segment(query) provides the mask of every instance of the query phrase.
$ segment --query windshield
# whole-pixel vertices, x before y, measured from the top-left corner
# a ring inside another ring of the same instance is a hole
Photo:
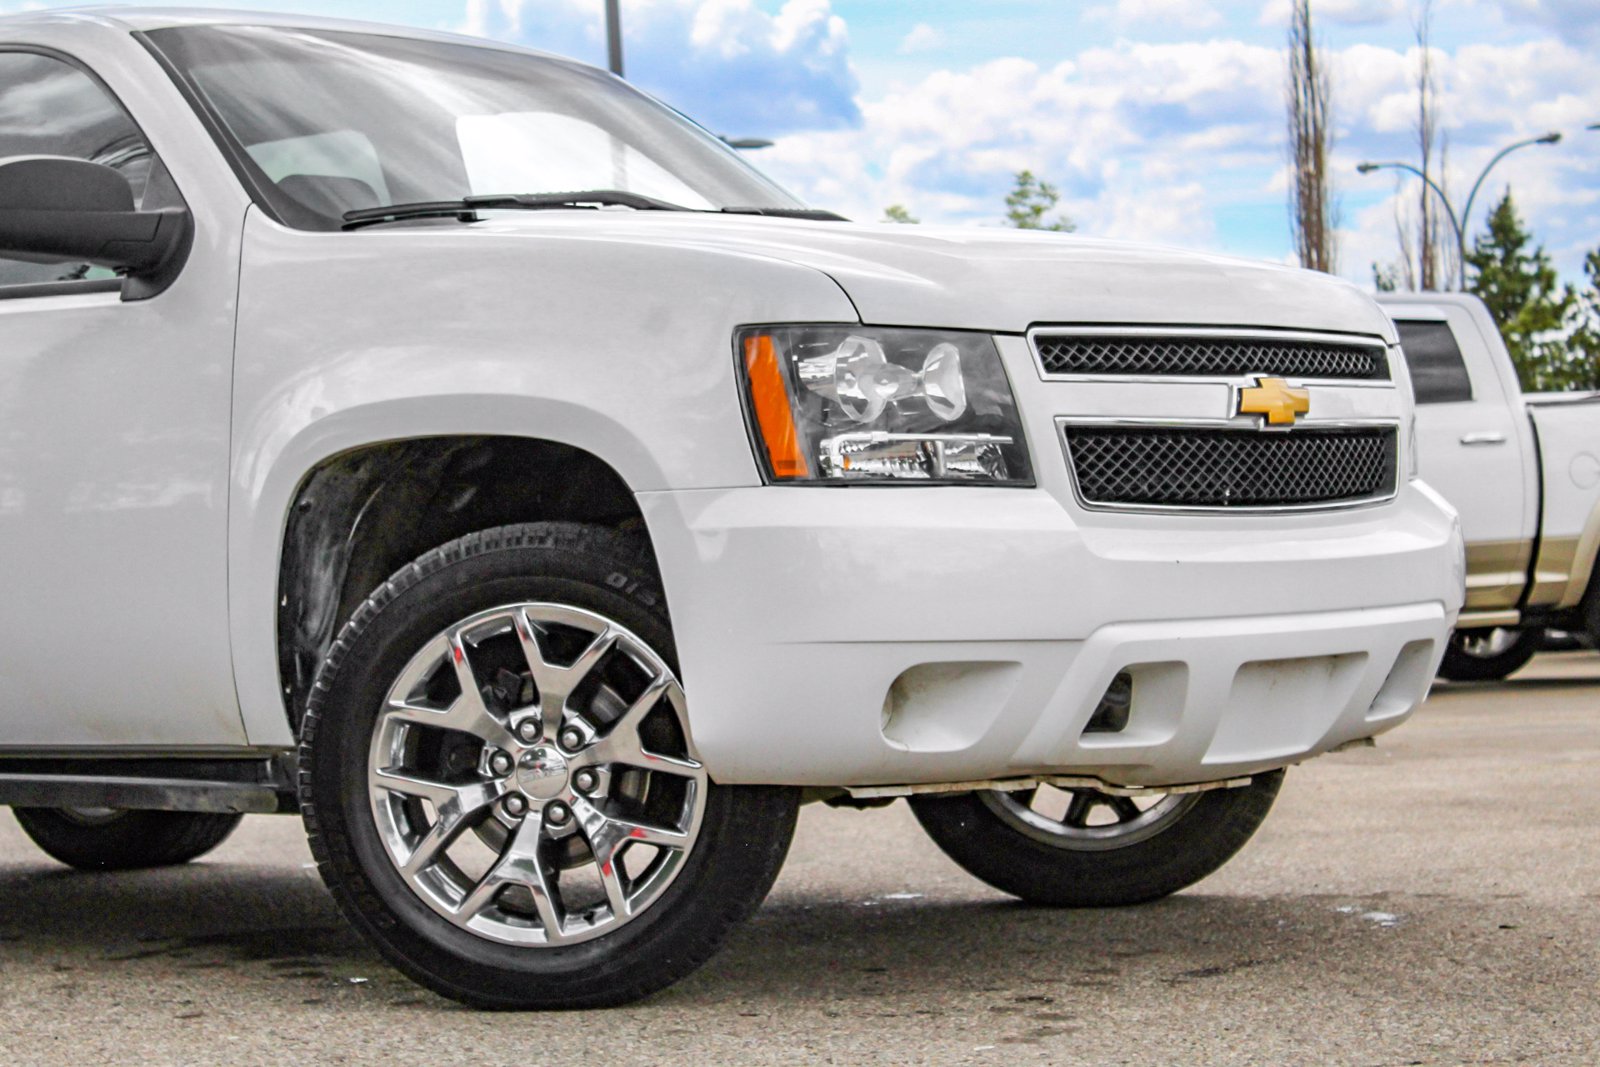
[[[369,34],[251,26],[208,26],[156,30],[146,34],[220,123],[237,163],[268,208],[288,225],[313,229],[338,229],[346,211],[393,204],[456,200],[471,195],[621,190],[692,209],[799,208],[802,204],[750,167],[720,140],[660,103],[604,72],[554,57],[463,44]]]

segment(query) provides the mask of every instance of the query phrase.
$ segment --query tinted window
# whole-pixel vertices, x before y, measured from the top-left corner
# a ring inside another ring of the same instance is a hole
[[[100,162],[120,170],[132,184],[136,204],[141,201],[152,158],[142,135],[116,101],[88,74],[67,62],[48,56],[23,52],[0,52],[0,159],[28,155],[56,155]],[[110,271],[80,263],[43,264],[0,258],[0,286],[113,276]]]
[[[1417,403],[1434,403],[1472,400],[1471,382],[1460,350],[1448,323],[1435,321],[1398,321],[1397,326]]]

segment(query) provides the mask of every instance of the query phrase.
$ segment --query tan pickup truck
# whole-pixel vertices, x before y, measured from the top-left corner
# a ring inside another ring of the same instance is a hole
[[[1485,305],[1473,295],[1453,293],[1380,294],[1400,333],[1415,394],[1420,474],[1458,509],[1467,545],[1466,605],[1440,670],[1450,680],[1500,680],[1524,665],[1538,649],[1548,629],[1566,630],[1593,644],[1600,636],[1600,586],[1594,565],[1600,546],[1600,393],[1523,395],[1507,349]]]

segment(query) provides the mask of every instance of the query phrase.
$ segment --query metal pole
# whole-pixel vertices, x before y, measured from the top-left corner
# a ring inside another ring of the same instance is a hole
[[[1513,151],[1536,144],[1558,144],[1562,136],[1558,133],[1551,133],[1542,137],[1530,139],[1513,144],[1503,149],[1493,157],[1480,174],[1469,193],[1462,216],[1463,226],[1470,225],[1472,206],[1479,191],[1490,171],[1503,159]],[[1461,271],[1460,288],[1464,291],[1466,287],[1465,270],[1465,255],[1464,246],[1460,263]]]
[[[1463,292],[1466,288],[1466,261],[1465,228],[1470,225],[1471,211],[1477,195],[1488,175],[1498,163],[1513,151],[1538,144],[1558,144],[1562,138],[1560,133],[1554,132],[1542,136],[1514,143],[1500,150],[1489,162],[1480,174],[1469,192],[1464,209],[1459,218],[1453,212],[1449,201],[1442,190],[1414,166],[1400,162],[1380,163],[1361,163],[1357,168],[1360,173],[1367,173],[1379,169],[1390,168],[1407,170],[1426,181],[1444,205],[1456,234],[1458,243],[1458,285]],[[1599,125],[1588,128],[1598,129]]]
[[[1422,179],[1438,198],[1445,210],[1458,244],[1458,263],[1464,264],[1465,250],[1464,233],[1459,220],[1448,198],[1442,188],[1430,177],[1414,166],[1401,162],[1387,162],[1383,163],[1363,163],[1357,166],[1358,172],[1365,173],[1380,169],[1401,169],[1409,172]],[[1464,265],[1460,271],[1461,289],[1465,288]]]
[[[609,70],[618,77],[624,77],[623,52],[620,12],[620,0],[606,0],[605,8]]]

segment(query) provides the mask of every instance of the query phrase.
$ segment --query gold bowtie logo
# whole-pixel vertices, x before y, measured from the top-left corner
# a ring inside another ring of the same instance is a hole
[[[1266,416],[1266,422],[1270,425],[1293,425],[1298,415],[1308,414],[1310,406],[1310,395],[1308,390],[1289,387],[1282,378],[1256,378],[1257,386],[1239,389],[1238,413],[1242,415],[1256,414]]]

